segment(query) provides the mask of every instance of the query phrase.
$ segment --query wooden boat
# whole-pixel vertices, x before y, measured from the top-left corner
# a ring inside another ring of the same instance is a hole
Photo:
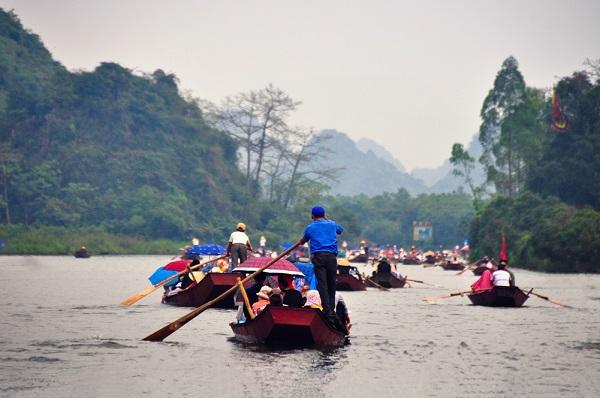
[[[368,261],[368,255],[363,253],[361,254],[359,254],[353,257],[348,257],[348,261],[350,262],[357,263],[367,263]]]
[[[406,280],[397,277],[393,274],[389,273],[390,274],[384,274],[378,273],[374,276],[369,278],[368,281],[372,280],[373,281],[383,287],[388,288],[403,288],[406,283]]]
[[[350,274],[340,274],[342,273],[336,275],[336,290],[345,291],[357,291],[366,290],[367,286],[363,281],[357,278]]]
[[[497,286],[492,289],[477,293],[471,294],[468,297],[474,305],[497,307],[521,307],[526,302],[529,297],[529,293],[526,293],[517,287],[507,287]]]
[[[404,258],[402,262],[405,265],[420,265],[421,263],[419,259],[415,256],[408,256]]]
[[[198,284],[171,296],[164,296],[162,300],[163,303],[176,306],[197,307],[215,298],[236,284],[238,277],[244,278],[242,273],[207,273],[204,277]],[[214,306],[221,308],[235,308],[233,296],[217,302]]]
[[[241,324],[234,323],[230,324],[237,340],[248,343],[257,344],[269,344],[302,347],[312,346],[321,347],[331,347],[342,346],[346,340],[345,334],[333,327],[326,319],[320,310],[311,308],[297,308],[273,306],[269,305],[254,319]]]
[[[90,253],[84,250],[79,250],[75,252],[74,255],[75,258],[89,258],[91,257]]]
[[[446,263],[441,265],[444,270],[456,271],[460,271],[464,269],[465,267],[466,266],[462,263],[446,262]]]

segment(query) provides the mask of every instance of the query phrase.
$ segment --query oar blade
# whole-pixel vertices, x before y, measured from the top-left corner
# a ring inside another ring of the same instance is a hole
[[[143,291],[125,300],[120,303],[121,306],[129,306],[133,304],[155,291],[159,286],[151,286]]]

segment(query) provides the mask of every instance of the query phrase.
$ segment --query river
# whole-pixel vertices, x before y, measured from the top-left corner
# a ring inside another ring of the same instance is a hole
[[[519,287],[535,287],[537,292],[576,308],[560,308],[534,296],[520,309],[475,307],[463,296],[428,304],[421,298],[463,289],[476,279],[469,271],[458,277],[455,272],[401,265],[400,269],[410,277],[446,287],[442,290],[413,283],[413,287],[388,291],[343,292],[350,309],[353,326],[349,345],[328,351],[310,349],[276,350],[236,343],[228,324],[235,317],[232,310],[207,310],[162,343],[141,342],[141,338],[190,311],[160,304],[160,291],[125,309],[117,303],[149,286],[146,277],[170,259],[164,256],[100,256],[84,259],[61,256],[0,256],[0,286],[4,297],[0,302],[0,395],[12,397],[129,397],[138,396],[331,397],[453,397],[498,396],[546,397],[599,397],[600,393],[600,275],[550,275],[514,269]]]

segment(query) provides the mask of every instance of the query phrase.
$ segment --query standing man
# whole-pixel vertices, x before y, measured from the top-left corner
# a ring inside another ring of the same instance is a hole
[[[248,237],[245,233],[246,227],[245,223],[238,223],[236,227],[236,231],[231,234],[228,244],[227,251],[227,256],[231,255],[232,268],[235,268],[239,263],[243,263],[247,258],[247,250],[253,251],[253,250]]]
[[[337,265],[337,236],[343,232],[343,228],[333,221],[326,218],[324,208],[320,206],[314,206],[311,211],[311,217],[313,222],[306,227],[303,237],[300,244],[309,243],[311,257],[317,281],[317,289],[321,298],[324,313],[334,324],[336,319],[334,310],[335,300]]]

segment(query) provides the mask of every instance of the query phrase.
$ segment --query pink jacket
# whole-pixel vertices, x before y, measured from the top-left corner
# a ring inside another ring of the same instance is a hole
[[[493,288],[492,278],[492,274],[491,270],[487,269],[484,272],[477,281],[472,284],[471,287],[474,291],[484,290],[488,290]]]

